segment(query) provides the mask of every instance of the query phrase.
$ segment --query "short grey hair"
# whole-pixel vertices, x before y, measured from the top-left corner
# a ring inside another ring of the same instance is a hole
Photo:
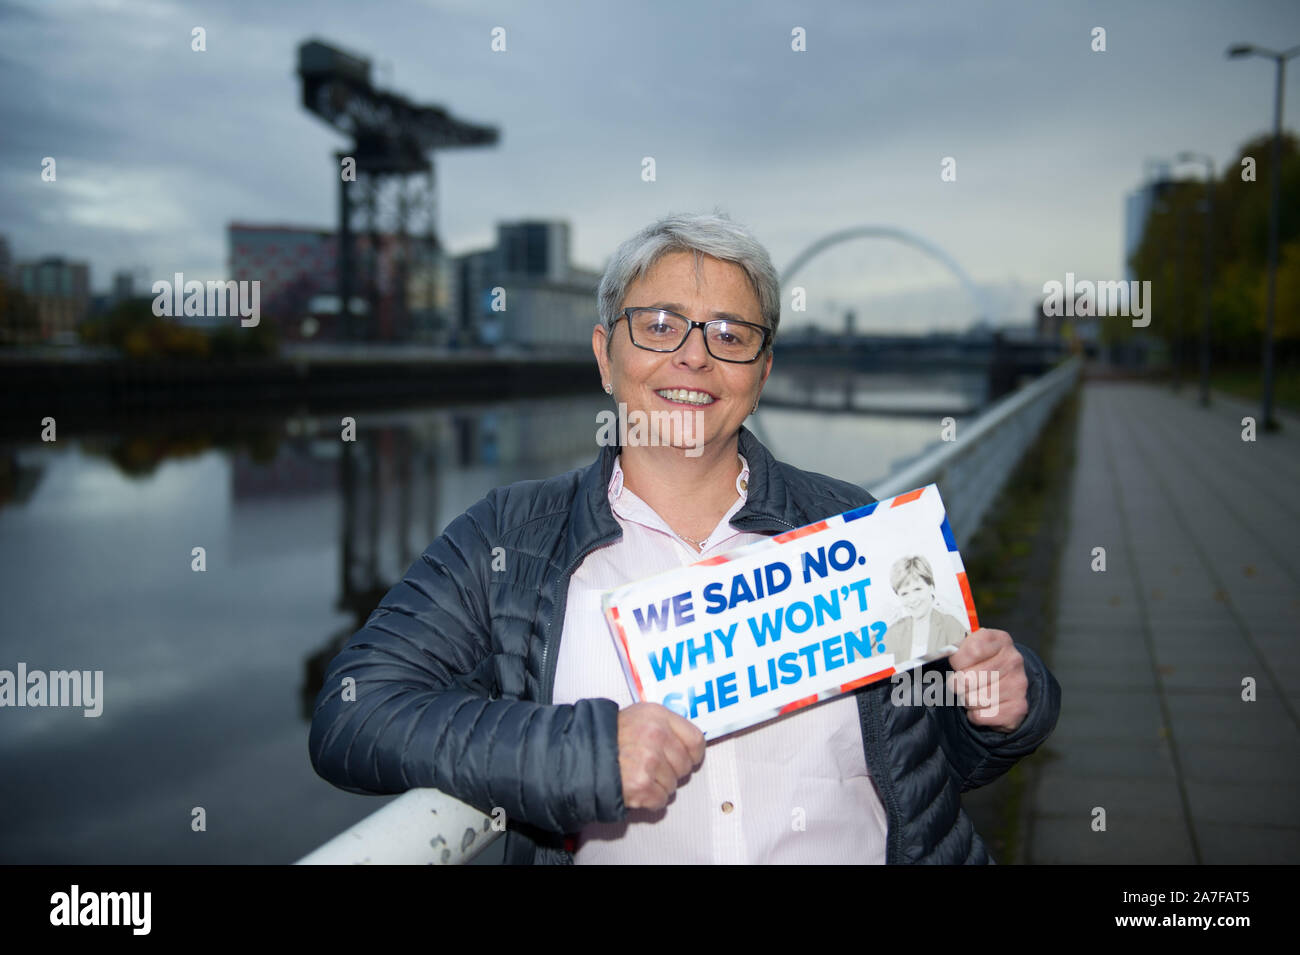
[[[621,308],[629,287],[644,275],[663,255],[680,251],[695,252],[697,277],[702,253],[739,265],[745,272],[758,299],[762,320],[771,329],[773,342],[780,317],[780,299],[779,278],[766,250],[744,226],[733,221],[723,211],[710,214],[671,214],[646,227],[620,245],[607,264],[597,292],[600,318],[607,330],[611,330],[621,313]]]

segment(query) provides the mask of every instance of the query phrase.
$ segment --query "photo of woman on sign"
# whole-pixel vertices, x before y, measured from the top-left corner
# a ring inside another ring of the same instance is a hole
[[[743,423],[755,411],[773,363],[782,296],[769,253],[743,226],[716,215],[671,215],[638,231],[610,256],[597,292],[600,319],[590,338],[601,386],[627,421],[660,415],[683,423],[669,440],[640,441],[630,433],[604,445],[587,468],[496,488],[448,525],[334,659],[317,698],[309,745],[316,773],[349,792],[385,794],[432,786],[494,816],[505,814],[506,863],[990,863],[990,856],[961,805],[960,792],[992,782],[1048,738],[1058,717],[1060,687],[1039,658],[1004,631],[980,628],[943,664],[961,672],[998,674],[995,714],[957,706],[897,706],[883,680],[707,745],[695,724],[655,702],[634,702],[602,611],[600,595],[616,586],[710,558],[875,501],[861,486],[779,462]],[[804,825],[792,826],[792,807],[800,808]]]
[[[957,618],[940,610],[935,601],[934,573],[930,564],[923,556],[915,555],[901,558],[892,565],[890,577],[892,587],[906,608],[906,614],[891,624],[884,637],[887,652],[894,654],[895,666],[905,661],[919,658],[927,660],[933,659],[946,648],[959,646],[968,634],[967,627]]]

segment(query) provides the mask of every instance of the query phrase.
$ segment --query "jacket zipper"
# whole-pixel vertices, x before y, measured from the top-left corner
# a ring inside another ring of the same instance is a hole
[[[556,609],[548,623],[543,652],[541,676],[541,703],[549,705],[552,701],[554,676],[552,672],[551,653],[553,644],[557,644],[562,637],[562,627],[567,608],[567,583],[582,561],[595,550],[621,536],[621,528],[619,534],[607,536],[598,540],[580,552],[564,573],[558,578],[553,586],[553,605]],[[555,627],[557,615],[560,623],[560,629],[557,634]],[[562,599],[560,591],[564,591]]]
[[[759,519],[761,524],[763,518],[781,524],[790,529],[796,529],[797,525],[792,524],[785,520],[771,515],[760,514],[756,514],[751,517]],[[746,523],[750,522],[751,518],[748,517],[744,519]],[[733,521],[732,526],[737,526]],[[748,531],[752,533],[757,531]]]
[[[879,714],[867,695],[872,691],[868,688],[859,695],[859,710],[863,723],[869,727],[870,742],[864,737],[864,749],[869,746],[871,751],[865,753],[868,769],[879,791],[887,813],[887,845],[886,864],[898,864],[901,851],[901,837],[898,826],[892,822],[896,818],[902,822],[901,810],[898,806],[891,773],[891,767],[881,745]],[[878,769],[873,770],[873,763]]]
[[[576,569],[587,556],[599,547],[616,539],[621,535],[621,528],[619,534],[606,536],[582,550],[562,575],[556,579],[552,596],[553,605],[556,609],[548,623],[543,651],[540,692],[542,699],[538,701],[546,706],[552,703],[554,678],[550,666],[552,644],[557,643],[562,636],[562,627],[567,608],[567,583]],[[573,854],[562,849],[562,864],[573,864]],[[560,619],[560,629],[556,637],[552,640],[557,614]],[[560,602],[560,590],[564,590],[564,603]]]

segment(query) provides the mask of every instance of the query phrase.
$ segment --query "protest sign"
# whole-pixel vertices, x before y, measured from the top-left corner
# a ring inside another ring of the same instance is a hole
[[[979,627],[971,593],[937,486],[931,484],[702,561],[615,588],[603,595],[602,605],[635,700],[659,703],[691,719],[709,740],[838,695],[953,652],[969,632]]]

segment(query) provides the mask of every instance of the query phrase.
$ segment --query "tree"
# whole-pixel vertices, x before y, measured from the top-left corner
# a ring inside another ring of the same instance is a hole
[[[40,324],[39,315],[34,303],[19,289],[0,280],[0,346],[6,346],[37,343],[40,339]]]
[[[1271,138],[1270,133],[1248,141],[1214,183],[1213,286],[1211,296],[1211,334],[1215,352],[1246,360],[1257,354],[1262,331],[1266,274]],[[1204,291],[1205,182],[1191,179],[1168,182],[1150,211],[1141,242],[1131,261],[1138,279],[1151,281],[1155,308],[1150,330],[1175,348],[1181,342],[1189,361],[1200,333]],[[1294,135],[1283,136],[1278,289],[1274,339],[1300,343],[1300,148]],[[1242,180],[1242,160],[1248,157],[1255,161],[1255,181]]]

